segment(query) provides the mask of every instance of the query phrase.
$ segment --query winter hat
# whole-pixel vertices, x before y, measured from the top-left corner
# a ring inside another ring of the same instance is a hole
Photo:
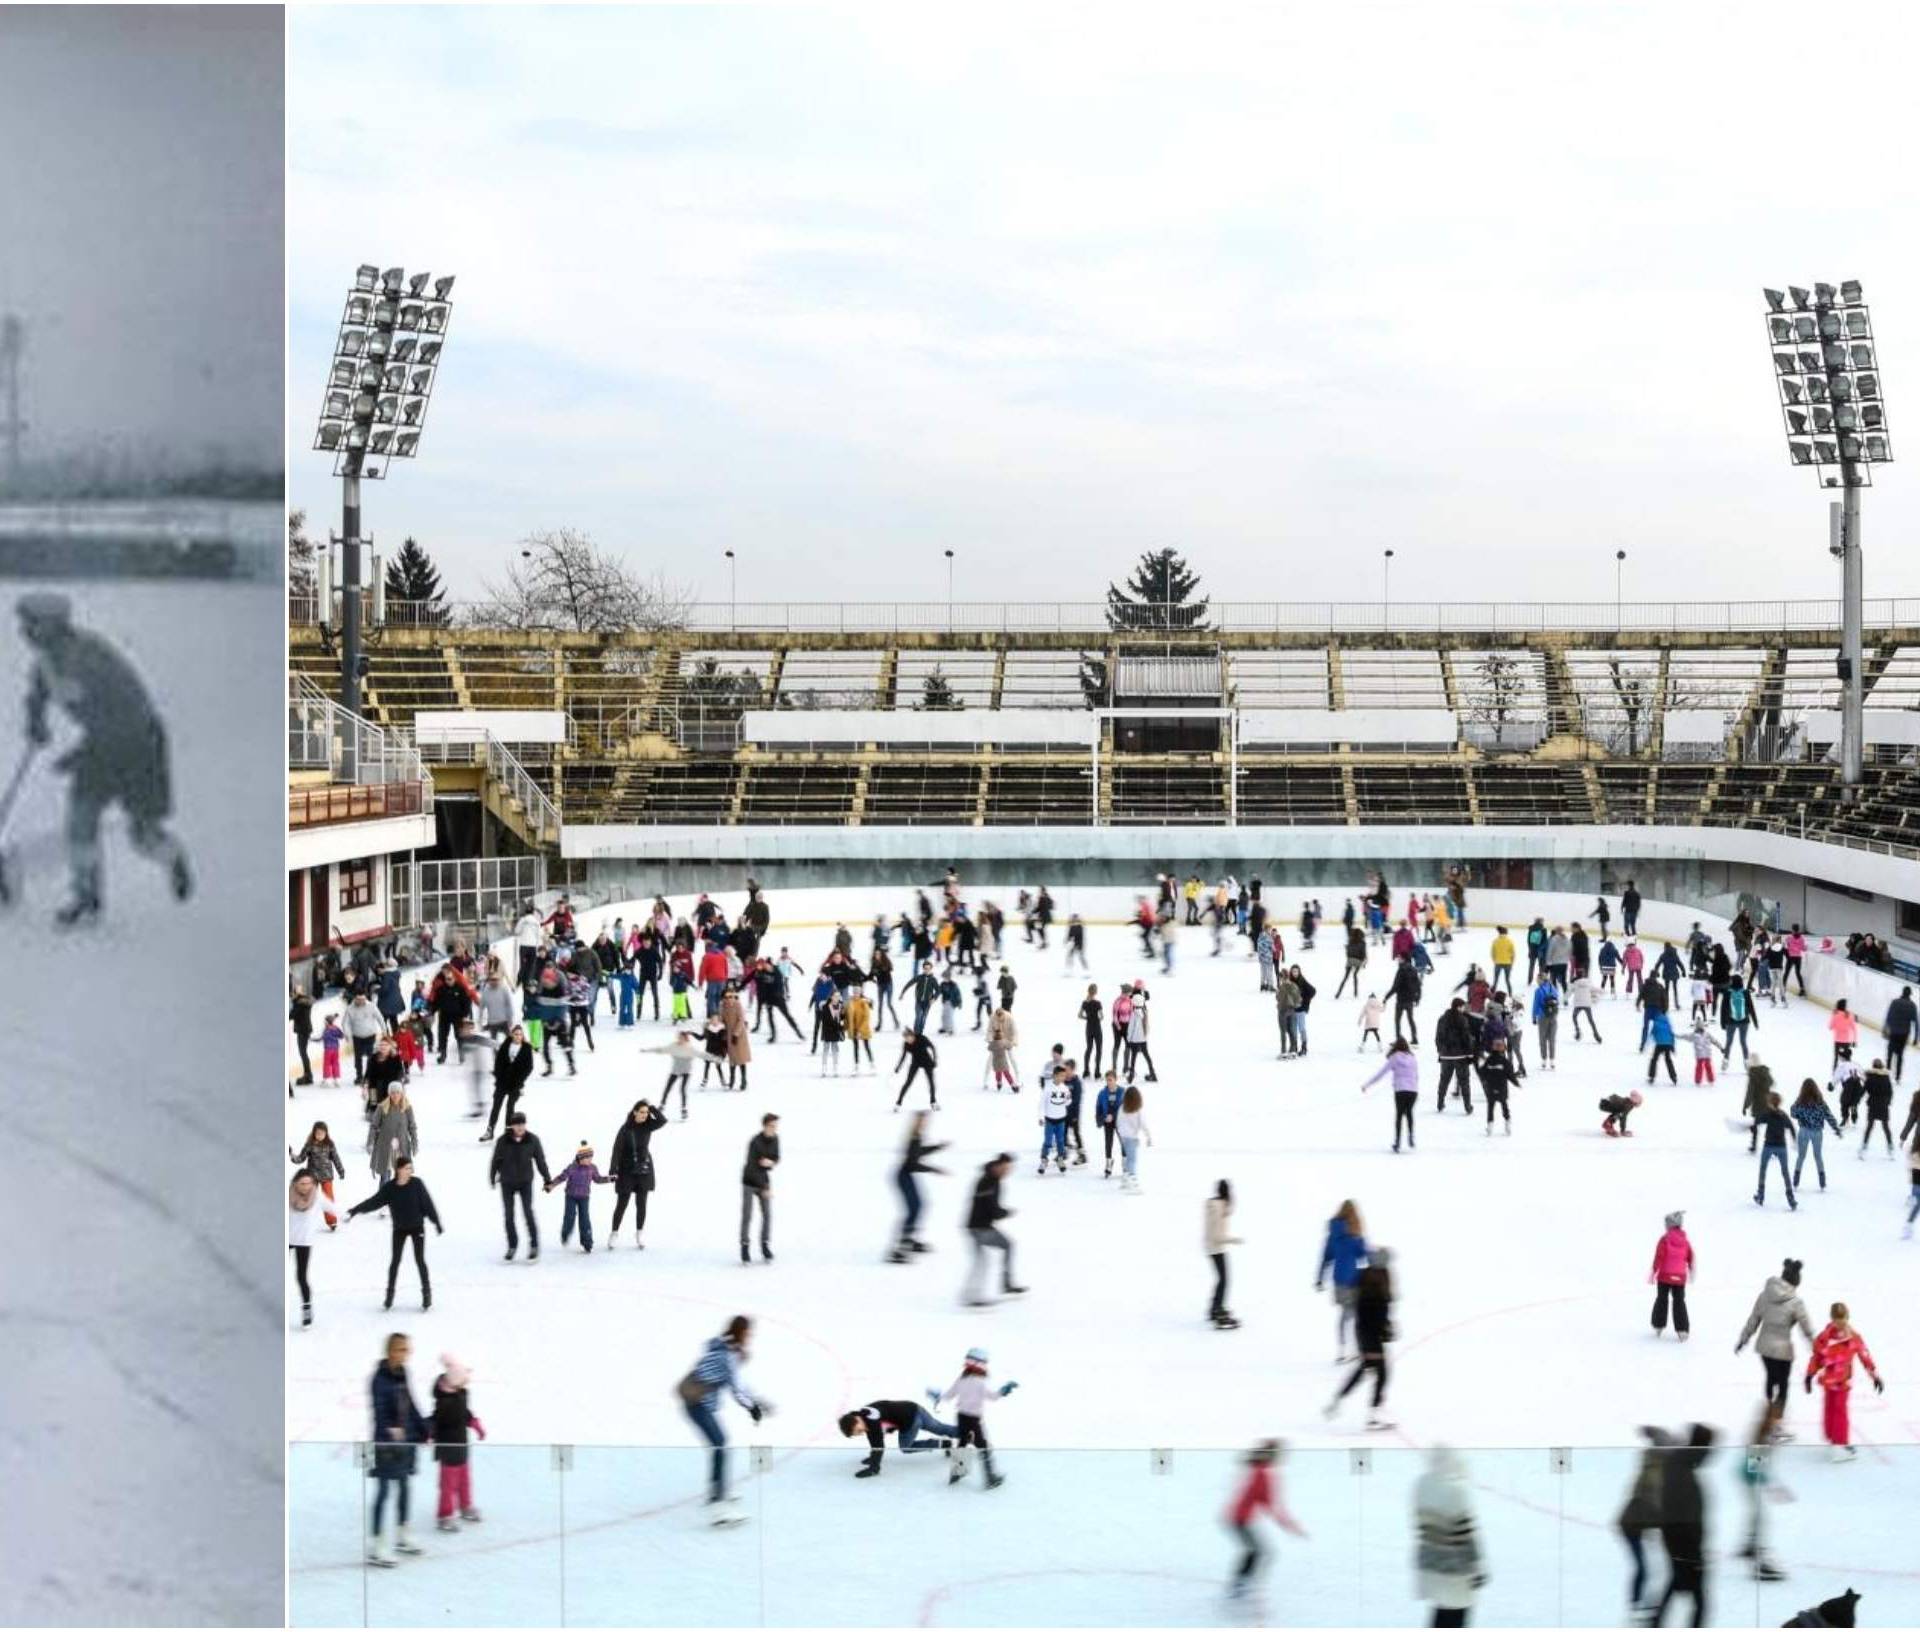
[[[442,1354],[440,1357],[445,1380],[454,1391],[467,1388],[471,1375],[469,1368],[450,1354]]]
[[[584,1157],[589,1157],[593,1155],[593,1148],[590,1143],[583,1141],[579,1146],[576,1152],[576,1159]]]
[[[1797,1287],[1800,1283],[1803,1264],[1801,1260],[1789,1258],[1783,1262],[1782,1277],[1789,1285]]]
[[[984,1367],[988,1364],[988,1352],[980,1347],[969,1348],[965,1356],[966,1363],[970,1365],[978,1365]]]
[[[1665,1226],[1669,1229],[1681,1228],[1684,1215],[1683,1211],[1677,1210],[1666,1215],[1665,1220]]]
[[[1644,1097],[1640,1090],[1636,1089],[1631,1091],[1628,1097],[1631,1103],[1636,1106],[1641,1105],[1644,1101]]]

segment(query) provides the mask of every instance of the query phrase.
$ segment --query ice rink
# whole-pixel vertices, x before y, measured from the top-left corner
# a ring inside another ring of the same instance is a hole
[[[1421,1003],[1419,1150],[1391,1155],[1392,1100],[1357,1047],[1359,1000],[1339,999],[1341,886],[1326,886],[1317,950],[1297,949],[1298,890],[1268,894],[1289,954],[1317,986],[1305,1060],[1278,1060],[1274,1015],[1243,941],[1184,929],[1171,976],[1141,960],[1124,890],[1060,891],[1052,948],[1028,948],[1009,924],[1023,1093],[984,1092],[981,1036],[940,1037],[942,1177],[929,1180],[931,1255],[904,1267],[883,1261],[898,1203],[890,1178],[906,1117],[892,1113],[893,1032],[876,1039],[879,1072],[822,1080],[804,1042],[757,1040],[749,1092],[694,1091],[691,1117],[658,1133],[646,1251],[603,1250],[613,1191],[595,1193],[596,1252],[559,1248],[560,1194],[544,1199],[542,1260],[509,1264],[464,1085],[450,1066],[415,1081],[425,1179],[448,1229],[429,1241],[437,1307],[422,1315],[408,1266],[394,1313],[379,1309],[389,1239],[382,1219],[362,1219],[315,1248],[316,1325],[290,1347],[291,1558],[295,1620],[476,1623],[1211,1624],[1238,1618],[1220,1598],[1230,1547],[1218,1524],[1244,1444],[1266,1434],[1289,1440],[1288,1497],[1311,1540],[1282,1539],[1263,1615],[1274,1624],[1413,1624],[1409,1488],[1430,1443],[1469,1446],[1491,1575],[1475,1624],[1620,1624],[1626,1553],[1610,1528],[1632,1478],[1636,1424],[1708,1421],[1737,1441],[1758,1410],[1760,1363],[1732,1346],[1764,1278],[1798,1255],[1814,1322],[1844,1298],[1889,1381],[1885,1396],[1854,1390],[1859,1461],[1834,1467],[1819,1444],[1817,1399],[1794,1392],[1770,1539],[1792,1579],[1759,1590],[1732,1558],[1746,1504],[1732,1448],[1707,1465],[1717,1564],[1714,1624],[1770,1624],[1853,1585],[1865,1625],[1920,1621],[1920,1572],[1907,1548],[1920,1480],[1913,1241],[1902,1241],[1907,1165],[1828,1138],[1829,1189],[1755,1208],[1738,1069],[1708,1087],[1655,1085],[1627,1141],[1603,1137],[1596,1099],[1646,1082],[1631,1001],[1602,999],[1604,1043],[1574,1042],[1563,1011],[1559,1071],[1541,1072],[1531,1037],[1511,1135],[1486,1136],[1482,1110],[1433,1115],[1432,1021],[1493,932],[1479,899]],[[432,1532],[430,1463],[414,1489],[425,1556],[388,1573],[359,1567],[364,1482],[345,1443],[366,1435],[366,1383],[387,1331],[415,1336],[414,1394],[424,1406],[443,1350],[474,1367],[473,1406],[492,1436],[475,1460],[482,1525],[452,1537]],[[1149,982],[1159,1084],[1143,1084],[1151,1133],[1137,1198],[1104,1180],[1088,1095],[1089,1166],[1037,1178],[1036,1073],[1054,1041],[1081,1053],[1077,1005],[1090,981],[1105,1001],[1136,975]],[[852,1481],[860,1453],[833,1426],[846,1407],[948,1383],[974,1343],[1021,1389],[989,1413],[1007,1486],[947,1490],[937,1459],[889,1455],[880,1481]],[[1336,1381],[1333,1305],[1311,1288],[1326,1219],[1349,1196],[1397,1262],[1390,1433],[1366,1433],[1360,1391],[1332,1427],[1319,1414]],[[578,1078],[536,1076],[522,1103],[556,1170],[584,1137],[603,1163],[632,1100],[660,1089],[664,1025],[618,1032],[605,1011]],[[779,1407],[757,1430],[731,1405],[725,1414],[752,1523],[711,1532],[698,1509],[704,1457],[671,1391],[702,1345],[736,1311],[757,1320],[747,1384]],[[1004,1148],[1018,1157],[1005,1190],[1026,1298],[981,1312],[960,1307],[965,1199],[981,1162]],[[770,947],[816,967],[844,920],[864,961],[873,913],[907,906],[909,890],[772,891]],[[782,1115],[773,1266],[737,1257],[738,1178],[747,1139],[767,1109]],[[1691,1343],[1650,1335],[1648,1269],[1664,1214],[1679,1207],[1698,1255]],[[1824,1006],[1761,1007],[1755,1046],[1788,1090],[1830,1062]],[[1222,1175],[1236,1187],[1233,1333],[1209,1327],[1201,1204]],[[286,1107],[291,1144],[324,1117],[350,1157],[345,1202],[370,1189],[355,1091],[306,1088]],[[1090,917],[1091,973],[1064,972],[1060,927],[1076,908]],[[1548,923],[1571,921],[1591,900],[1541,896]],[[1011,912],[1018,881],[965,889]],[[1384,992],[1392,966],[1373,948],[1363,990]],[[770,1445],[766,1474],[747,1480],[752,1441]]]
[[[106,823],[106,914],[101,926],[63,935],[50,925],[68,890],[62,828],[65,780],[42,761],[27,784],[5,842],[19,893],[0,937],[0,977],[11,1057],[5,1205],[12,1251],[0,1308],[0,1395],[6,1400],[0,1455],[8,1620],[122,1624],[257,1624],[276,1613],[282,1299],[261,1234],[272,1196],[245,1153],[264,1135],[257,1084],[275,1057],[243,1019],[278,995],[275,969],[237,965],[227,951],[280,910],[261,890],[284,870],[279,796],[271,780],[235,776],[236,755],[270,755],[280,740],[279,704],[258,688],[282,666],[274,585],[20,584],[0,584],[0,773],[10,778],[21,749],[29,657],[12,610],[27,588],[59,588],[73,599],[75,621],[113,638],[139,669],[170,729],[177,830],[199,870],[199,892],[185,906],[172,901],[163,873],[130,851],[117,812]],[[54,756],[73,739],[70,723],[55,711]]]

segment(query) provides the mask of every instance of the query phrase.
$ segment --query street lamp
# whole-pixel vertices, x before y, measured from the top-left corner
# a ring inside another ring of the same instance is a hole
[[[1626,553],[1625,549],[1616,549],[1616,634],[1617,638],[1623,631],[1623,576]]]
[[[1390,580],[1391,564],[1395,554],[1394,549],[1388,548],[1383,551],[1383,633],[1390,629]]]
[[[1862,778],[1864,693],[1863,654],[1863,575],[1861,549],[1860,492],[1871,483],[1871,466],[1893,460],[1869,311],[1858,280],[1838,284],[1816,283],[1812,289],[1763,290],[1769,308],[1765,320],[1791,462],[1814,468],[1823,487],[1841,489],[1840,502],[1830,504],[1831,550],[1842,562],[1842,649],[1837,671],[1842,685],[1842,779],[1852,799]]]
[[[953,549],[947,547],[944,551],[948,574],[949,634],[953,634],[955,625],[954,610],[954,567],[955,553]]]
[[[734,549],[726,549],[724,555],[729,564],[730,580],[730,631],[737,631],[737,561]]]
[[[349,713],[358,715],[362,658],[359,565],[362,546],[360,479],[382,479],[391,460],[415,458],[450,316],[451,275],[433,281],[433,294],[424,294],[430,274],[416,274],[410,283],[403,268],[360,264],[344,304],[313,446],[334,456],[334,474],[342,480],[342,665],[340,703]]]

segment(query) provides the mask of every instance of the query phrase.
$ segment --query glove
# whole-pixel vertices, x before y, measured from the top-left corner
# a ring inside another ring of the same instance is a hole
[[[1743,1352],[1744,1346],[1744,1342],[1737,1342],[1733,1352],[1737,1355]]]
[[[1884,1382],[1880,1376],[1876,1375],[1872,1379],[1874,1389],[1877,1395],[1884,1392]]]
[[[1804,1380],[1804,1391],[1809,1394],[1812,1392],[1813,1384],[1813,1380],[1811,1376],[1807,1376]]]
[[[1009,1381],[1002,1386],[999,1391],[999,1397],[1004,1398],[1011,1394],[1019,1385],[1016,1381]],[[1878,1387],[1878,1379],[1876,1379],[1876,1387]]]
[[[756,1402],[747,1409],[752,1421],[757,1424],[762,1420],[764,1413],[763,1407]]]
[[[924,1390],[924,1394],[932,1406],[938,1407],[941,1397],[941,1391],[935,1388],[929,1387]]]

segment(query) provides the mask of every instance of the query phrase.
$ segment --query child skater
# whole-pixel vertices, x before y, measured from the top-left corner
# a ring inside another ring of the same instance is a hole
[[[1704,1019],[1696,1017],[1693,1021],[1689,1034],[1689,1041],[1694,1054],[1694,1084],[1699,1085],[1703,1082],[1711,1084],[1715,1081],[1713,1040],[1706,1031]]]
[[[1848,1410],[1854,1362],[1856,1358],[1871,1377],[1876,1393],[1884,1392],[1884,1384],[1864,1341],[1851,1326],[1848,1306],[1840,1301],[1831,1305],[1829,1325],[1815,1338],[1805,1378],[1805,1391],[1811,1393],[1817,1376],[1825,1393],[1824,1434],[1832,1447],[1832,1461],[1852,1461],[1858,1454],[1852,1445]]]
[[[974,1347],[967,1352],[961,1373],[943,1393],[930,1388],[926,1391],[936,1411],[949,1397],[955,1401],[957,1440],[948,1479],[950,1485],[960,1482],[969,1470],[968,1449],[979,1449],[987,1488],[996,1489],[1005,1481],[994,1466],[992,1451],[984,1431],[983,1420],[985,1404],[990,1397],[1004,1399],[1019,1385],[1012,1380],[994,1389],[988,1383],[988,1356],[986,1350]]]
[[[468,1524],[477,1523],[481,1516],[472,1501],[469,1432],[483,1441],[487,1437],[483,1424],[470,1410],[468,1391],[470,1376],[468,1368],[450,1355],[441,1355],[443,1371],[434,1384],[432,1426],[435,1459],[439,1467],[438,1530],[457,1531],[456,1514]]]
[[[1286,1509],[1279,1485],[1277,1469],[1284,1456],[1283,1442],[1270,1439],[1259,1442],[1247,1456],[1247,1473],[1226,1515],[1226,1522],[1242,1546],[1242,1555],[1229,1588],[1229,1598],[1241,1599],[1254,1587],[1256,1575],[1264,1563],[1266,1551],[1253,1527],[1254,1520],[1264,1511],[1287,1533],[1305,1539],[1306,1533]]]
[[[1603,1132],[1609,1136],[1632,1137],[1631,1133],[1626,1124],[1631,1112],[1643,1103],[1643,1096],[1637,1088],[1625,1096],[1613,1095],[1602,1099],[1598,1106],[1607,1114],[1602,1124]]]
[[[337,1015],[330,1013],[326,1016],[321,1035],[323,1054],[323,1081],[339,1082],[341,1075],[341,1047],[345,1034],[339,1024]]]
[[[1370,994],[1363,1006],[1360,1018],[1361,1036],[1357,1051],[1364,1051],[1366,1039],[1371,1038],[1379,1050],[1383,1047],[1380,1028],[1384,1012],[1382,1002],[1377,994]]]

